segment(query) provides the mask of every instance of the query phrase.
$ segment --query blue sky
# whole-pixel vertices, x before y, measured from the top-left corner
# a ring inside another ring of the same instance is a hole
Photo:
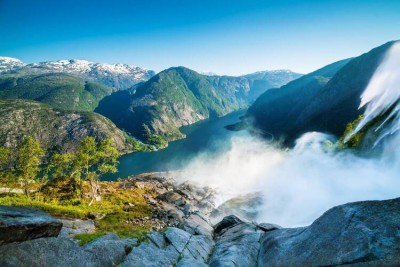
[[[145,67],[158,71],[173,66],[184,66],[200,71],[209,71],[221,74],[237,75],[267,69],[291,69],[299,72],[306,73],[337,60],[358,55],[388,41],[400,38],[400,0],[308,0],[302,1],[280,0],[130,0],[91,1],[81,0],[42,0],[38,1],[26,0],[0,0],[0,55],[15,57],[27,62],[77,58],[100,62],[114,63],[121,62]]]

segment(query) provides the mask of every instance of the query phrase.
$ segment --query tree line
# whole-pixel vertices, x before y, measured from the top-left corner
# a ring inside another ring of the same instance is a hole
[[[75,152],[71,152],[62,154],[56,153],[51,156],[48,164],[42,164],[46,152],[32,136],[25,138],[19,147],[15,149],[0,147],[0,179],[10,181],[18,183],[26,196],[30,197],[32,190],[40,193],[42,189],[50,180],[61,179],[68,179],[68,182],[73,188],[74,193],[77,198],[83,198],[83,185],[82,181],[87,181],[89,186],[89,191],[90,205],[95,201],[100,199],[99,180],[101,176],[107,173],[115,173],[117,170],[119,152],[116,148],[112,139],[105,139],[97,143],[93,137],[86,137],[81,141],[79,149]]]

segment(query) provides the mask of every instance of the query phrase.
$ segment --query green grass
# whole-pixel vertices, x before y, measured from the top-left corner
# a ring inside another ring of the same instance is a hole
[[[49,213],[54,216],[59,217],[73,218],[82,219],[86,218],[89,212],[89,210],[83,207],[73,206],[68,206],[57,204],[57,202],[45,202],[32,199],[28,198],[23,195],[19,194],[12,195],[0,195],[0,205],[15,206],[25,206],[38,208]]]
[[[146,189],[131,188],[129,189],[119,189],[119,182],[101,182],[102,196],[102,201],[95,203],[89,207],[87,198],[78,201],[70,195],[68,184],[68,178],[64,181],[52,182],[45,189],[43,194],[34,194],[29,198],[21,194],[4,194],[0,195],[0,205],[17,206],[25,206],[38,208],[56,217],[83,219],[87,219],[90,213],[96,213],[105,215],[103,219],[95,220],[96,232],[76,235],[75,238],[79,240],[81,245],[83,245],[95,239],[108,233],[114,233],[123,238],[136,238],[140,241],[144,239],[144,234],[149,233],[150,225],[137,225],[128,221],[138,217],[152,217],[152,210],[147,204],[143,196],[144,192],[154,194]],[[87,184],[83,183],[83,190],[87,192]]]
[[[355,134],[345,143],[344,142],[345,137],[352,132],[361,121],[364,117],[364,115],[360,115],[357,119],[347,124],[345,131],[337,143],[337,147],[340,149],[352,149],[360,151],[364,148],[372,148],[375,142],[385,128],[384,126],[380,128],[381,125],[388,117],[396,106],[399,105],[397,101],[394,105],[381,115],[376,117],[372,120],[367,123],[360,131]],[[386,125],[390,125],[394,118],[390,118],[386,123]],[[379,129],[377,132],[378,127]]]
[[[367,130],[365,129],[366,127],[362,130],[351,136],[351,137],[345,144],[344,140],[349,134],[353,132],[353,131],[360,122],[364,117],[363,115],[360,115],[357,119],[349,123],[346,127],[346,129],[342,136],[339,140],[338,142],[338,146],[340,149],[349,148],[355,149],[356,148],[360,146],[362,142]]]
[[[78,234],[73,237],[78,240],[79,240],[80,247],[100,237],[106,235],[102,232],[98,231],[99,232],[91,233],[86,233]]]

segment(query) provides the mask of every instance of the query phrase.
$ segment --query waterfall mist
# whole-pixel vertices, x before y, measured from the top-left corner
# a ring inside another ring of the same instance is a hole
[[[397,132],[400,126],[400,104],[391,111],[390,117],[392,120],[390,126],[386,126],[383,135],[390,134],[392,138],[385,139],[384,152],[379,158],[363,158],[349,151],[338,151],[333,148],[334,138],[324,134],[314,132],[305,134],[297,140],[295,147],[291,149],[283,149],[276,145],[249,135],[230,138],[228,146],[224,145],[218,153],[203,153],[190,162],[182,172],[184,177],[201,184],[218,188],[220,203],[232,197],[253,192],[262,192],[263,198],[263,203],[259,210],[258,221],[276,223],[286,227],[309,225],[325,211],[334,206],[354,201],[388,199],[400,196],[400,154],[398,150],[400,142],[400,137]],[[353,134],[359,131],[370,121],[387,111],[398,102],[400,95],[400,43],[396,43],[389,51],[381,64],[378,68],[361,97],[362,101],[361,106],[366,108],[364,118],[356,128]]]

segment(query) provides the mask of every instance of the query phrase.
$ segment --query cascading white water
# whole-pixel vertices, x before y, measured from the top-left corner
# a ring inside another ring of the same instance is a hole
[[[382,62],[375,72],[365,90],[361,96],[361,103],[359,108],[365,107],[364,117],[352,132],[345,138],[345,142],[349,140],[352,136],[361,130],[370,122],[390,109],[400,98],[400,42],[395,42],[387,52]],[[394,134],[396,132],[400,129],[400,103],[395,107],[390,114],[380,126],[375,130],[378,130],[385,126],[385,130],[380,135],[375,144],[379,143],[385,136]],[[392,122],[389,126],[387,123],[392,118]]]
[[[332,137],[319,133],[306,133],[296,141],[296,146],[292,149],[282,149],[272,142],[267,142],[251,136],[234,137],[223,142],[230,142],[230,146],[226,147],[217,153],[200,155],[189,163],[182,171],[184,178],[219,189],[220,200],[223,201],[235,196],[258,191],[262,192],[264,202],[259,208],[258,221],[275,223],[288,227],[308,225],[325,211],[333,206],[359,200],[376,200],[400,197],[400,153],[397,148],[400,143],[400,103],[390,113],[391,120],[381,123],[385,126],[380,133],[382,139],[385,135],[397,132],[390,140],[386,140],[382,157],[376,157],[364,158],[345,150],[341,151],[330,149],[329,143],[334,143]],[[390,48],[371,79],[369,84],[362,95],[360,108],[365,106],[365,116],[356,128],[353,134],[361,130],[366,124],[387,111],[400,100],[400,41]]]

